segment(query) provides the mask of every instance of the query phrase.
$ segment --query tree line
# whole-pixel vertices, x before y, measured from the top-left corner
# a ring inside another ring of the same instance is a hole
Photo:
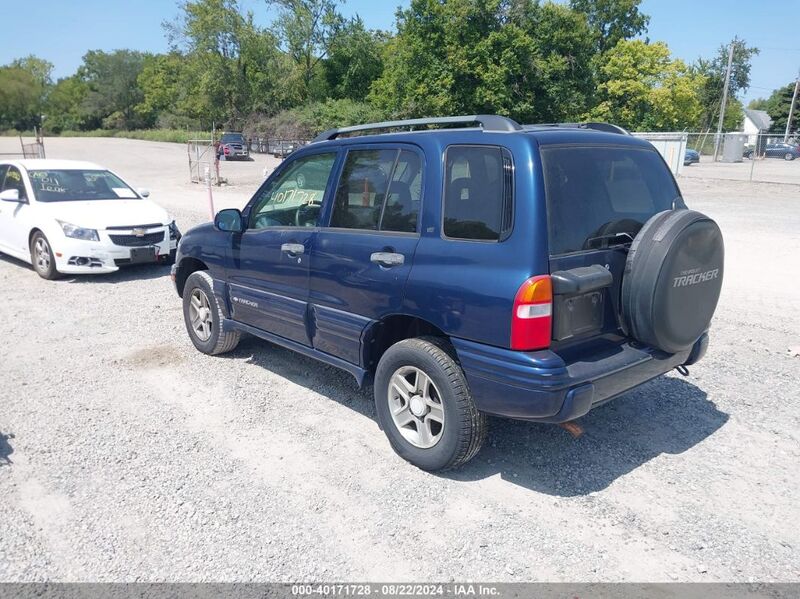
[[[716,127],[727,63],[727,46],[690,64],[672,56],[667,44],[646,38],[649,17],[640,11],[640,0],[571,0],[565,4],[535,0],[412,0],[407,8],[397,10],[394,31],[369,30],[358,16],[344,18],[338,0],[266,0],[263,8],[272,19],[263,27],[234,0],[187,0],[178,4],[176,16],[163,24],[170,51],[158,54],[123,49],[109,52],[90,50],[75,74],[52,81],[53,64],[31,55],[0,68],[0,129],[28,130],[37,125],[49,132],[162,128],[169,129],[209,130],[212,126],[284,137],[305,137],[328,127],[393,118],[482,113],[504,114],[524,123],[604,120],[638,131],[703,130]],[[751,57],[759,51],[736,38],[729,100],[723,120],[728,131],[741,127],[743,106],[736,96],[749,87]]]

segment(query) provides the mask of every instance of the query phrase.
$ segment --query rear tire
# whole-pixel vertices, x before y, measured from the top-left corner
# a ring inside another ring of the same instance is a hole
[[[795,159],[795,155],[791,153],[787,153],[783,156],[786,161],[790,161]]]
[[[32,237],[30,246],[31,260],[34,269],[40,277],[49,280],[55,280],[61,276],[56,267],[55,257],[46,237],[41,231],[37,231]]]
[[[185,325],[190,338],[195,347],[201,352],[210,355],[218,355],[232,351],[238,345],[241,335],[239,331],[222,331],[222,322],[224,317],[213,289],[213,280],[207,271],[196,271],[189,276],[186,282],[183,293],[183,308]]]
[[[465,464],[479,452],[487,434],[487,418],[476,408],[463,371],[457,362],[452,348],[446,340],[435,337],[422,337],[400,341],[389,348],[381,358],[376,371],[374,387],[377,418],[393,449],[399,456],[423,470],[430,471],[448,470]]]

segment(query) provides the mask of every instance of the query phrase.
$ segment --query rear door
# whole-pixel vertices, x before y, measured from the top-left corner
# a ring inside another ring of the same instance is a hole
[[[409,274],[419,237],[418,227],[424,176],[424,156],[415,146],[399,144],[378,144],[351,148],[347,152],[337,184],[324,218],[330,225],[321,228],[315,241],[311,258],[310,299],[313,316],[313,347],[362,366],[361,338],[365,328],[370,322],[401,310],[404,286]]]
[[[279,171],[260,189],[245,211],[247,227],[243,234],[233,235],[232,266],[228,272],[229,288],[233,319],[305,345],[311,344],[307,327],[308,283],[311,250],[315,237],[322,204],[337,155],[336,151],[328,150],[300,156],[282,165]]]
[[[683,205],[677,185],[662,158],[655,150],[633,145],[556,145],[542,146],[541,153],[547,204],[551,274],[583,267],[599,266],[611,272],[611,285],[572,297],[554,297],[553,326],[555,345],[577,343],[604,335],[613,337],[621,334],[618,318],[621,283],[629,246],[645,222],[656,213]]]

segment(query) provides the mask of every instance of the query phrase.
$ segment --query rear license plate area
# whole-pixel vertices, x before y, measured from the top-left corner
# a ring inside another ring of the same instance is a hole
[[[130,249],[130,263],[133,264],[148,263],[157,261],[158,256],[156,247],[152,246],[136,248]]]
[[[554,303],[553,338],[558,341],[593,332],[599,331],[603,328],[605,311],[604,300],[605,294],[603,289],[573,296],[554,295]]]

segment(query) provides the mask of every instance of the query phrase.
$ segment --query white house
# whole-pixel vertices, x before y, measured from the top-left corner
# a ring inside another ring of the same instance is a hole
[[[772,120],[766,111],[759,110],[745,109],[744,112],[743,132],[748,135],[748,144],[755,144],[757,140],[757,135],[761,133],[766,133],[772,124]]]

